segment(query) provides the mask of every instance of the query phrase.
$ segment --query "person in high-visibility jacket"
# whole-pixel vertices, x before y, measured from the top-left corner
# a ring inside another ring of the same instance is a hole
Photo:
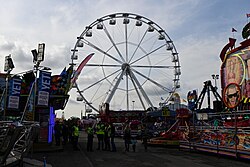
[[[87,129],[87,135],[88,133],[87,142],[87,151],[90,152],[88,151],[92,152],[93,150],[93,144],[94,132],[92,127],[90,125]]]
[[[100,146],[101,147],[103,151],[104,149],[104,129],[105,127],[103,123],[99,122],[96,126],[96,132],[98,140],[98,146],[97,150],[100,150]]]
[[[78,145],[79,131],[79,121],[75,121],[74,126],[72,128],[72,138],[73,146],[74,150],[79,150]]]

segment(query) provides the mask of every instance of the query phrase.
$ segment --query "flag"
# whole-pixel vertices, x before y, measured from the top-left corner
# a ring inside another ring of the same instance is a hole
[[[92,53],[86,57],[80,64],[74,74],[72,79],[71,80],[71,88],[73,86],[78,78],[78,77],[80,74],[83,68],[91,58],[94,54],[95,53]]]
[[[67,74],[66,71],[66,66],[62,71],[60,75],[63,76]]]
[[[247,18],[249,18],[250,16],[250,14],[246,14]]]
[[[68,74],[66,75],[67,77],[65,89],[65,94],[67,94],[70,89],[71,82],[71,78],[73,71],[73,66],[71,66],[67,69],[66,73]]]
[[[232,28],[232,32],[236,32],[238,31],[234,28]]]

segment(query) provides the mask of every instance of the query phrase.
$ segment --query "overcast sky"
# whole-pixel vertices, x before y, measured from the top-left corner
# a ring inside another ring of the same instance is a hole
[[[179,54],[181,66],[181,87],[178,91],[184,100],[188,91],[196,89],[200,92],[203,87],[203,82],[207,80],[211,80],[211,74],[219,74],[221,62],[219,56],[221,49],[227,44],[229,36],[237,39],[236,46],[242,41],[241,33],[242,29],[247,22],[246,13],[250,13],[250,0],[143,0],[45,0],[8,0],[10,1],[0,0],[0,58],[1,66],[0,71],[3,72],[4,68],[4,56],[11,54],[16,67],[12,73],[17,73],[31,69],[33,66],[31,50],[37,48],[38,43],[46,43],[45,60],[41,65],[51,67],[53,74],[60,74],[63,68],[68,66],[70,62],[71,50],[74,46],[76,42],[76,37],[82,33],[86,26],[103,16],[114,13],[120,13],[127,12],[141,15],[153,21],[163,28],[173,41]],[[76,102],[76,92],[74,89],[70,91],[71,96],[65,111],[66,118],[73,116],[79,116],[84,107],[82,103]],[[230,30],[234,28],[238,31],[233,34]],[[62,111],[57,111],[60,118]],[[219,81],[217,86],[220,87]]]

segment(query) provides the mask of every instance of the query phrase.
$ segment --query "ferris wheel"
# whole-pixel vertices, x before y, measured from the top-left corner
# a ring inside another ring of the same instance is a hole
[[[98,112],[101,104],[109,104],[109,109],[114,111],[127,110],[142,110],[153,109],[161,103],[167,103],[175,91],[180,87],[179,82],[181,72],[179,58],[178,54],[173,42],[168,35],[159,25],[145,17],[136,14],[128,13],[116,13],[101,17],[87,26],[77,39],[74,47],[71,51],[73,52],[71,56],[72,64],[76,67],[88,54],[95,53],[85,66],[75,85],[80,98],[93,109]]]

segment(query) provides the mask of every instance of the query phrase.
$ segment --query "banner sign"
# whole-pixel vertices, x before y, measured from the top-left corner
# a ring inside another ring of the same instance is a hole
[[[40,71],[39,79],[38,84],[38,96],[37,105],[42,106],[48,106],[49,99],[49,95],[51,82],[51,72],[44,71]]]
[[[22,80],[20,78],[16,77],[17,78],[12,78],[10,81],[9,87],[10,85],[10,87],[8,103],[8,108],[13,109],[18,109],[19,107],[20,94],[21,88],[21,84]]]
[[[198,98],[198,94],[196,90],[191,90],[193,91],[189,91],[187,95],[188,107],[191,111],[192,110],[195,108],[195,104]]]

